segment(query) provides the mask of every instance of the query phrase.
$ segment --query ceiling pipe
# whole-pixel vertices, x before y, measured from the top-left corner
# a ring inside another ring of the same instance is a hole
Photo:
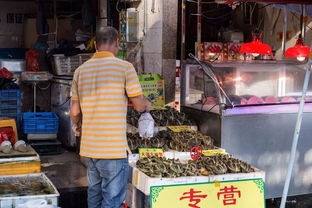
[[[284,19],[283,30],[282,45],[282,49],[284,55],[286,50],[287,32],[288,18],[287,5],[284,5]]]
[[[108,3],[107,1],[109,0],[99,0],[98,2],[99,6],[98,7],[99,13],[98,18],[97,27],[103,27],[107,26],[108,22],[108,10],[107,5],[108,7]]]

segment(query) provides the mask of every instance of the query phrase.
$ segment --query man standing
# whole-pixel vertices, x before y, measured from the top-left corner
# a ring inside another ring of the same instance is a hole
[[[72,95],[71,118],[74,124],[73,129],[76,135],[80,135],[81,128],[81,136],[80,155],[87,158],[89,187],[88,190],[88,208],[121,208],[126,195],[127,183],[129,175],[129,168],[127,156],[126,120],[128,99],[129,97],[135,109],[140,112],[151,110],[151,104],[143,97],[141,87],[135,70],[132,64],[114,57],[118,51],[118,31],[112,27],[103,27],[96,31],[96,47],[97,51],[92,58],[80,66],[75,73],[72,86]]]

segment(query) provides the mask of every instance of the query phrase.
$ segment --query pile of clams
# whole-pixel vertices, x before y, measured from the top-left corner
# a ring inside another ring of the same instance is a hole
[[[220,175],[228,173],[247,173],[254,172],[254,170],[251,166],[251,165],[245,162],[238,159],[234,158],[230,155],[226,154],[218,154],[220,155],[205,157],[200,158],[202,159],[188,161],[189,164],[195,164],[198,170],[199,168],[201,175]]]
[[[155,137],[149,138],[141,138],[138,133],[135,134],[131,133],[127,133],[128,143],[130,149],[132,153],[138,153],[138,149],[141,148],[161,148],[165,151],[167,151],[169,149],[168,144],[170,139],[168,131],[160,131]]]
[[[147,175],[151,177],[161,177],[172,178],[186,176],[196,176],[200,175],[200,173],[195,164],[183,164],[177,159],[167,159],[159,157],[150,157],[148,158],[143,158],[137,161],[136,164],[137,168],[141,171]]]
[[[215,156],[203,157],[198,160],[191,160],[186,163],[182,163],[178,160],[161,158],[157,157],[143,158],[137,161],[136,165],[139,170],[151,177],[163,177],[172,178],[186,176],[197,176],[204,175],[202,176],[215,175],[220,175],[228,173],[248,173],[256,171],[249,164],[233,157],[229,155],[220,155]]]
[[[191,148],[197,146],[201,146],[204,150],[210,149],[214,149],[212,137],[206,136],[199,132],[193,131],[190,132],[182,132],[176,133],[174,132],[170,132],[169,135],[170,140],[168,145],[170,149],[175,150],[181,152],[187,152],[191,151]]]
[[[169,107],[164,108],[166,109],[154,110],[150,112],[155,122],[155,126],[170,126],[187,125],[191,126],[196,124],[188,118],[185,113],[181,112],[178,111],[173,108]],[[140,113],[136,111],[132,108],[128,108],[127,120],[127,124],[128,123],[136,127],[138,127],[138,122],[140,115]]]
[[[160,131],[155,137],[149,138],[141,138],[137,132],[136,134],[130,133],[127,134],[129,147],[132,153],[138,153],[138,148],[162,148],[165,152],[169,149],[174,150],[181,152],[190,152],[191,148],[196,146],[200,146],[204,149],[214,149],[213,142],[212,138],[208,136],[205,136],[199,132],[194,131],[190,132],[181,132],[177,133],[169,131]]]

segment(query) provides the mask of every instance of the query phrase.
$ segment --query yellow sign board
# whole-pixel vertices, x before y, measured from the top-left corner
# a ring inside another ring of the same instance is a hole
[[[193,129],[189,126],[168,126],[168,130],[169,129],[174,132],[178,132],[177,133],[179,132],[188,131],[193,131]]]
[[[228,181],[218,181],[217,184],[215,182],[194,184],[163,186],[152,186],[150,192],[150,208],[166,208],[170,207],[185,208],[249,208],[265,208],[264,183],[263,179],[250,179],[252,180]]]
[[[139,148],[139,152],[140,158],[151,157],[155,156],[158,157],[164,157],[164,154],[163,149],[155,148]]]
[[[227,154],[227,152],[223,149],[213,149],[209,150],[204,150],[202,151],[203,155],[208,156],[214,156],[220,154]]]

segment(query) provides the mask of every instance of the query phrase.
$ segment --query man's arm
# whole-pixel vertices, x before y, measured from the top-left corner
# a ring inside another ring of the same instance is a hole
[[[70,111],[70,116],[73,123],[72,129],[76,136],[80,136],[81,132],[81,125],[82,117],[81,110],[79,102],[80,101],[72,100],[72,103]]]
[[[136,111],[141,112],[148,111],[152,110],[152,106],[150,102],[146,100],[144,96],[142,95],[138,95],[140,96],[132,97],[129,98],[133,105],[133,107]]]

